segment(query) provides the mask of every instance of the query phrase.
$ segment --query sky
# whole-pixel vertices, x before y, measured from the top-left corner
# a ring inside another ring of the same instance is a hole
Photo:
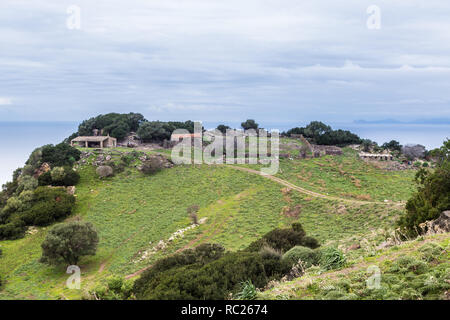
[[[148,120],[195,120],[219,122],[236,122],[249,118],[272,124],[299,123],[314,120],[328,122],[377,121],[387,119],[399,121],[450,124],[450,2],[446,0],[348,0],[344,1],[252,0],[107,0],[86,1],[82,0],[0,0],[0,121],[78,121],[107,112],[141,112]]]

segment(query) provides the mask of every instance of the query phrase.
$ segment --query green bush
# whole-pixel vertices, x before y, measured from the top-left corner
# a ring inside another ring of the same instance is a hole
[[[58,186],[73,186],[78,183],[80,179],[80,175],[69,166],[63,167],[55,167],[50,171],[43,174],[38,178],[39,184],[43,186],[47,185]]]
[[[450,161],[449,157],[450,153],[450,140],[447,140],[441,148],[434,151],[439,159],[438,165],[434,171],[423,168],[419,169],[416,175],[415,180],[419,190],[407,201],[406,208],[407,213],[399,219],[398,224],[408,236],[414,236],[421,232],[419,225],[428,220],[433,220],[437,218],[443,210],[450,210]]]
[[[169,257],[159,260],[150,268],[134,283],[133,292],[138,299],[226,299],[230,293],[243,293],[242,283],[250,281],[255,288],[263,288],[271,279],[279,279],[289,272],[292,266],[287,261],[282,259],[281,251],[289,249],[294,246],[305,242],[305,233],[300,224],[295,224],[289,229],[275,229],[263,236],[263,238],[251,244],[246,250],[224,254],[222,247],[216,248],[212,245],[199,246],[194,250],[187,250]]]
[[[15,213],[18,216],[23,220],[26,225],[45,226],[54,222],[71,214],[73,208],[75,203],[75,197],[66,193],[66,189],[60,188],[38,187],[34,193],[34,199],[31,208],[24,211]]]
[[[71,213],[75,203],[75,197],[68,194],[64,189],[60,188],[39,187],[33,192],[29,191],[25,191],[20,194],[18,198],[9,198],[16,204],[21,204],[15,207],[11,212],[2,212],[0,222],[0,239],[15,239],[23,237],[26,227],[30,225],[41,226],[45,226],[65,217]]]
[[[92,290],[89,291],[89,299],[110,300],[126,300],[133,299],[132,289],[133,285],[132,281],[123,278],[119,276],[112,276],[106,279],[106,284],[98,286]]]
[[[47,186],[52,185],[52,182],[51,171],[48,171],[42,174],[38,177],[38,185],[41,186]]]
[[[421,274],[427,271],[428,267],[426,263],[414,257],[410,256],[402,256],[398,258],[397,259],[391,267],[390,266],[389,272],[392,272],[405,274],[409,272],[411,272],[415,274]]]
[[[73,166],[74,162],[80,159],[81,152],[77,149],[65,143],[61,143],[55,146],[49,145],[43,146],[41,150],[42,154],[42,162],[46,162],[52,167]]]
[[[290,264],[291,266],[295,264],[300,260],[306,264],[306,267],[309,267],[313,265],[318,265],[320,261],[319,252],[310,248],[301,246],[295,246],[288,251],[283,255],[282,259]]]
[[[248,280],[241,283],[241,291],[238,292],[236,296],[236,299],[241,300],[255,300],[257,295],[257,291],[255,286],[254,286],[250,280]]]
[[[18,239],[24,236],[26,228],[25,224],[20,218],[16,217],[12,217],[8,223],[4,224],[0,224],[0,240],[13,240]]]
[[[193,249],[187,249],[175,254],[159,260],[150,268],[143,273],[140,278],[135,281],[133,292],[138,296],[142,296],[147,287],[147,284],[160,276],[160,274],[169,270],[196,264],[201,266],[218,259],[223,256],[225,249],[220,244],[212,244],[204,243]]]
[[[280,251],[285,252],[297,245],[307,246],[310,247],[315,248],[318,246],[318,242],[314,238],[306,237],[306,234],[302,227],[300,223],[294,223],[291,228],[281,229],[275,229],[271,231],[266,234],[261,238],[250,244],[246,250],[256,252],[260,250],[265,246],[268,246],[272,248]]]
[[[98,235],[92,224],[88,222],[73,221],[56,225],[49,231],[44,241],[41,245],[42,249],[42,256],[39,262],[50,264],[58,264],[62,262],[72,265],[76,265],[81,257],[87,255],[95,255],[98,242]]]
[[[38,187],[38,180],[31,176],[21,176],[18,180],[18,187],[16,193],[21,193],[22,191],[33,190],[37,187]]]
[[[265,274],[261,256],[256,253],[244,252],[226,253],[223,257],[202,266],[194,264],[166,271],[155,277],[145,284],[145,288],[136,294],[137,299],[160,300],[180,300],[185,299],[218,300],[222,300],[228,297],[229,293],[236,293],[240,288],[240,284],[244,281],[249,280],[258,288],[264,287],[267,282],[267,278]]]
[[[422,258],[427,262],[438,260],[444,251],[443,247],[435,243],[426,243],[417,250],[422,254]]]
[[[320,265],[323,269],[328,270],[341,268],[345,265],[346,261],[345,255],[344,255],[342,251],[336,248],[332,247],[325,247],[319,251],[320,253]]]
[[[280,278],[290,271],[292,265],[282,260],[282,254],[280,251],[267,246],[264,246],[259,252],[261,257],[264,268],[265,273],[269,281],[273,279],[278,279]]]

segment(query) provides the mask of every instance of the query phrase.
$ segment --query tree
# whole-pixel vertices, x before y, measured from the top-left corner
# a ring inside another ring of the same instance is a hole
[[[363,149],[364,152],[370,152],[372,147],[378,146],[377,145],[377,143],[372,141],[369,139],[363,139],[361,143],[361,145]]]
[[[226,131],[232,128],[230,128],[230,127],[226,125],[221,124],[219,125],[218,125],[216,129],[224,134],[226,134]]]
[[[402,227],[411,235],[415,234],[420,224],[426,221],[435,219],[439,216],[441,212],[450,209],[450,165],[449,150],[450,144],[448,139],[441,148],[441,160],[434,171],[424,168],[419,169],[416,175],[415,180],[418,186],[418,191],[408,201],[406,205],[407,213],[401,217],[398,223]]]
[[[401,151],[402,147],[399,142],[395,140],[391,140],[390,142],[387,142],[382,145],[381,148],[385,150],[396,151]]]
[[[424,157],[426,152],[426,148],[422,145],[418,144],[409,144],[402,147],[402,152],[404,156],[410,160],[413,160],[417,158],[422,158]]]
[[[76,265],[82,256],[91,255],[95,255],[98,242],[98,235],[92,224],[88,222],[75,221],[56,225],[50,230],[41,246],[42,248],[42,256],[39,262],[50,264],[57,264],[63,262],[72,265]]]
[[[46,145],[42,147],[42,162],[47,162],[51,167],[60,166],[73,166],[74,162],[80,159],[81,152],[77,149],[65,143],[61,143],[57,145]]]
[[[108,134],[118,139],[123,139],[129,132],[133,131],[137,131],[140,125],[145,121],[146,121],[142,114],[136,113],[123,114],[115,113],[107,113],[109,114],[101,115],[97,116],[84,121],[79,125],[78,132],[78,136],[88,136],[92,135],[94,129],[103,130],[104,135]]]
[[[326,133],[328,133],[332,131],[331,127],[319,121],[312,121],[311,123],[306,126],[304,132],[306,137],[311,138],[315,141],[322,135]]]
[[[255,120],[251,119],[249,119],[244,122],[241,123],[241,127],[245,130],[254,129],[254,130],[258,130],[259,126],[260,125],[256,123]]]
[[[286,132],[287,135],[300,134],[312,141],[313,143],[323,145],[331,145],[344,146],[352,144],[360,144],[361,140],[359,136],[347,130],[334,130],[329,126],[319,121],[312,121],[305,127],[296,127],[291,129]]]
[[[137,132],[138,136],[143,140],[147,142],[150,141],[161,141],[165,139],[170,139],[172,132],[173,132],[166,123],[159,121],[152,121],[150,122],[144,122],[139,128]]]

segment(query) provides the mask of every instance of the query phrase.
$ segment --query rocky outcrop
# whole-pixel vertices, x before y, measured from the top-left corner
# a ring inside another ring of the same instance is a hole
[[[445,233],[450,232],[450,210],[446,211],[443,211],[437,219],[420,224],[420,228],[424,231],[424,233],[428,235],[431,234]]]
[[[34,174],[34,177],[37,178],[43,174],[51,170],[51,168],[49,164],[45,162],[37,169],[36,170]]]

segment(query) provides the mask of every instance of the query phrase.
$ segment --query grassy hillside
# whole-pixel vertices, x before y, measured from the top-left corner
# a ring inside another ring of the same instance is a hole
[[[319,268],[314,267],[306,271],[305,275],[295,280],[275,284],[273,288],[259,294],[257,298],[266,299],[397,299],[448,299],[448,291],[450,287],[450,234],[439,234],[431,236],[423,237],[384,250],[380,250],[375,253],[369,254],[362,249],[349,254],[349,260],[346,266],[340,270],[334,271],[321,272]],[[379,287],[368,287],[366,281],[375,274],[376,267],[380,269],[380,278]]]
[[[394,201],[406,201],[416,189],[413,180],[415,174],[415,170],[392,171],[382,170],[374,166],[359,159],[356,151],[345,147],[343,156],[326,156],[317,158],[299,159],[280,159],[280,169],[276,176],[299,186],[321,193],[352,199],[379,201],[389,200]],[[261,166],[246,166],[252,168]]]
[[[161,257],[183,249],[207,242],[222,243],[228,251],[241,249],[273,228],[287,225],[295,221],[301,222],[309,235],[317,238],[323,243],[333,242],[343,245],[369,235],[378,241],[382,241],[386,229],[392,228],[394,222],[403,209],[389,204],[356,204],[311,197],[257,175],[232,169],[225,166],[179,166],[161,171],[153,176],[144,176],[135,169],[128,169],[112,178],[101,180],[97,178],[94,169],[90,164],[80,168],[81,180],[77,187],[77,203],[75,212],[69,219],[79,218],[93,223],[98,230],[100,241],[96,256],[83,258],[80,263],[82,274],[82,289],[86,290],[111,274],[132,277]],[[399,173],[385,172],[362,163],[352,152],[346,151],[344,156],[304,160],[283,160],[279,176],[294,183],[319,192],[340,196],[344,193],[361,194],[370,194],[371,199],[406,200],[412,190],[410,181],[412,173],[404,172]],[[41,252],[40,246],[49,228],[39,228],[35,234],[28,234],[25,238],[12,241],[0,241],[3,256],[0,260],[0,273],[6,283],[0,293],[0,299],[75,299],[81,297],[83,291],[65,289],[65,282],[68,277],[63,267],[49,267],[38,262]],[[200,206],[198,216],[205,222],[193,229],[185,209],[195,204]],[[302,172],[311,172],[307,180],[296,177]],[[350,176],[354,176],[361,181],[361,186],[357,187]],[[165,245],[163,249],[154,249],[162,239]],[[184,230],[182,236],[174,236],[178,230]]]

